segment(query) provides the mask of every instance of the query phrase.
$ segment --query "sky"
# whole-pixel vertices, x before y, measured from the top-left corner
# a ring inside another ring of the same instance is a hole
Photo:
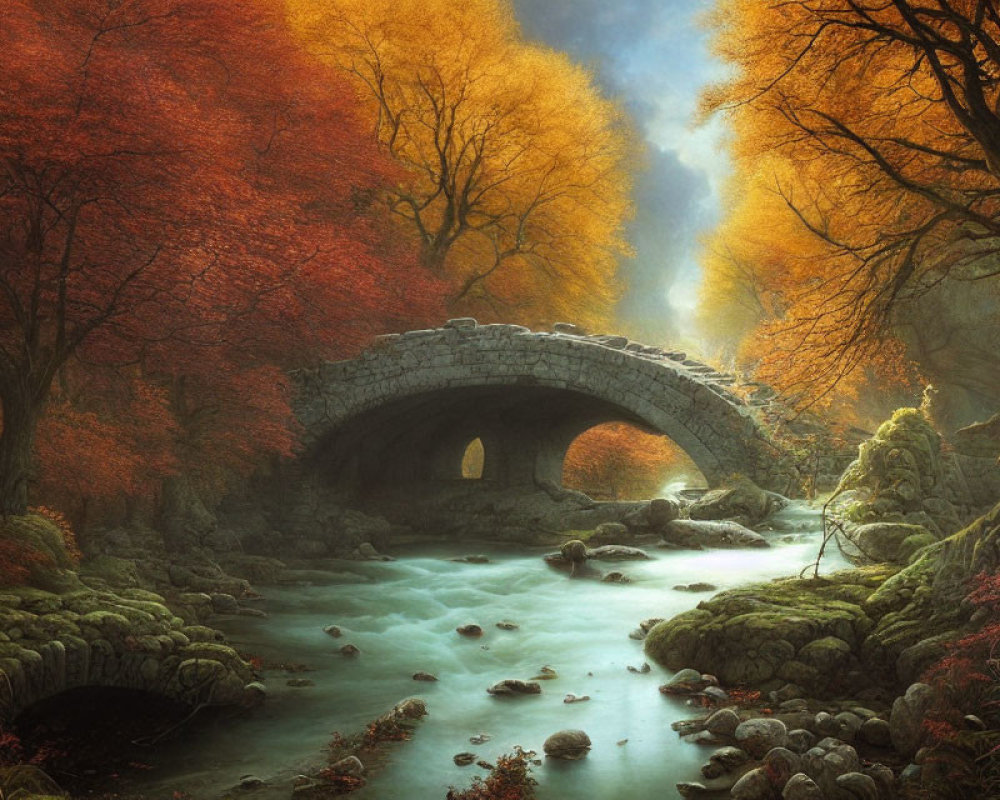
[[[712,8],[712,0],[585,0],[512,0],[525,36],[568,53],[573,59],[591,68],[604,92],[619,100],[630,114],[646,147],[642,169],[638,172],[634,197],[636,212],[628,233],[637,257],[621,266],[627,289],[617,311],[624,333],[651,344],[686,345],[695,335],[692,318],[700,277],[698,262],[699,235],[711,229],[719,218],[721,195],[729,168],[724,148],[724,127],[718,119],[697,128],[693,125],[700,88],[725,75],[725,68],[711,57],[707,32],[699,26],[699,17]]]

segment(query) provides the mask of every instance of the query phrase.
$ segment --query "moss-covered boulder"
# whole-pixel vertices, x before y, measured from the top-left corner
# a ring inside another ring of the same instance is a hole
[[[899,570],[891,565],[871,566],[813,579],[785,579],[724,592],[688,611],[654,626],[645,639],[646,654],[669,669],[692,668],[717,675],[725,684],[743,684],[765,689],[786,682],[798,684],[811,694],[821,695],[847,689],[853,693],[869,684],[900,690],[918,678],[927,667],[946,653],[945,643],[975,630],[972,605],[966,601],[972,577],[981,572],[994,573],[1000,568],[1000,504],[958,533],[917,550],[912,564]]]
[[[887,563],[907,564],[915,549],[915,545],[923,546],[939,539],[922,526],[896,522],[876,522],[860,525],[851,530],[849,541],[841,542],[843,549],[855,563]],[[904,546],[908,539],[910,544]]]
[[[709,491],[689,507],[689,517],[694,520],[719,520],[730,519],[737,520],[749,525],[756,524],[783,505],[784,501],[777,495],[765,491],[745,477],[737,476],[722,487]]]
[[[938,534],[948,534],[958,529],[961,523],[956,509],[946,497],[947,485],[945,464],[942,457],[941,436],[933,427],[923,410],[915,408],[901,408],[878,428],[874,436],[860,446],[858,459],[844,472],[837,493],[850,490],[858,493],[857,501],[844,511],[846,516],[853,523],[892,522],[919,524]]]
[[[862,643],[876,623],[861,606],[891,572],[888,568],[873,567],[815,579],[785,579],[724,592],[699,604],[697,608],[654,626],[644,641],[647,655],[671,670],[690,667],[717,675],[724,684],[766,687],[793,681],[817,696],[836,690],[843,680],[864,681],[858,658]]]
[[[988,513],[957,533],[920,551],[913,563],[885,582],[865,603],[865,610],[879,621],[863,646],[863,656],[868,664],[894,667],[901,682],[908,684],[917,678],[926,667],[945,653],[944,643],[970,630],[969,621],[973,608],[965,601],[972,577],[981,572],[994,573],[1000,566],[1000,503]]]
[[[200,637],[165,605],[163,596],[135,587],[115,591],[105,588],[111,581],[95,578],[93,587],[82,584],[71,568],[75,562],[59,527],[39,516],[12,517],[0,524],[0,531],[7,542],[29,543],[43,556],[29,560],[30,568],[19,574],[29,583],[14,583],[7,572],[7,585],[0,589],[0,718],[11,717],[37,701],[69,689],[86,686],[120,687],[154,692],[188,704],[206,703],[229,704],[242,702],[247,695],[244,688],[253,680],[253,671],[231,647],[215,640],[222,635],[209,629]],[[102,556],[94,570],[111,578],[127,569],[128,561]],[[45,580],[38,580],[37,566]]]

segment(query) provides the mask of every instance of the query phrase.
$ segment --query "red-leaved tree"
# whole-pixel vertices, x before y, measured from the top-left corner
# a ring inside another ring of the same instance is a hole
[[[277,5],[258,0],[15,0],[0,7],[0,306],[0,401],[4,417],[0,443],[0,513],[25,512],[37,426],[56,384],[60,387],[49,439],[40,449],[50,466],[58,455],[98,458],[97,442],[120,453],[111,469],[124,487],[181,466],[194,453],[227,451],[224,461],[290,450],[293,438],[282,369],[353,346],[374,330],[429,316],[437,307],[440,290],[413,268],[409,250],[395,241],[370,199],[395,173],[357,125],[354,96],[329,70],[297,49]],[[141,409],[152,429],[138,430],[123,409]],[[134,456],[165,437],[176,446],[154,447],[151,461]],[[87,388],[94,380],[113,391],[92,394]]]

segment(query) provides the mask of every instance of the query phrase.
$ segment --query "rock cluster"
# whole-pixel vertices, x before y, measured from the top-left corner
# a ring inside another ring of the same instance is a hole
[[[204,626],[188,625],[165,606],[163,596],[139,589],[126,589],[116,593],[82,587],[62,594],[26,587],[12,587],[0,592],[0,682],[11,693],[6,711],[12,714],[46,697],[76,687],[95,686],[137,689],[156,693],[190,705],[207,702],[221,705],[254,700],[258,693],[246,687],[253,681],[253,671],[232,648],[220,642],[221,634]]]
[[[782,708],[799,709],[779,711],[771,716],[752,716],[750,712],[728,707],[714,712],[705,719],[676,723],[674,727],[684,735],[707,737],[703,742],[717,746],[701,769],[703,780],[677,784],[678,791],[684,798],[711,798],[725,793],[733,800],[890,800],[895,797],[895,778],[891,769],[879,763],[862,762],[856,747],[864,745],[868,754],[882,752],[891,757],[882,744],[874,745],[861,734],[863,718],[888,724],[867,708],[854,707],[852,711],[814,713],[806,708],[807,701],[791,698],[781,703]]]

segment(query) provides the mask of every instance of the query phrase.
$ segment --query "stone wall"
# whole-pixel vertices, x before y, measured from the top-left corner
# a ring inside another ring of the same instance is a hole
[[[762,486],[786,493],[793,489],[787,477],[775,473],[774,466],[782,454],[755,419],[751,407],[729,389],[734,379],[680,353],[642,345],[619,336],[585,336],[570,325],[558,325],[551,334],[513,325],[478,325],[471,319],[451,320],[444,328],[384,336],[358,358],[296,373],[299,386],[296,413],[305,431],[304,460],[339,486],[362,492],[391,485],[460,478],[461,457],[470,440],[481,438],[486,452],[484,478],[500,486],[559,484],[565,452],[577,435],[602,422],[625,421],[668,436],[685,450],[713,486],[734,473],[747,475]]]

